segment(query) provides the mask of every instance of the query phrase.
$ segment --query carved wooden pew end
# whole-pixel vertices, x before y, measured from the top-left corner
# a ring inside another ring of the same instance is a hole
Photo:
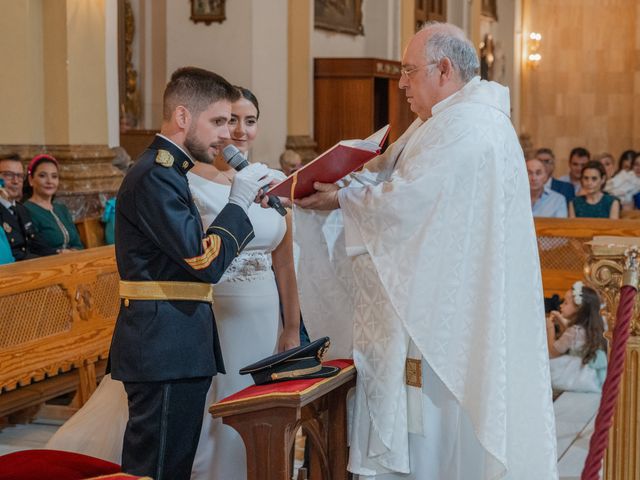
[[[249,387],[212,405],[209,411],[213,416],[222,418],[223,422],[238,431],[242,438],[247,452],[247,480],[289,480],[292,476],[292,466],[291,455],[297,429],[302,428],[310,445],[309,478],[313,480],[344,480],[348,479],[347,466],[347,411],[346,400],[348,391],[355,386],[356,371],[352,360],[332,360],[324,364],[339,367],[341,371],[334,377],[290,381],[272,384]]]
[[[57,396],[77,391],[75,407],[81,406],[95,389],[97,380],[104,372],[112,334],[119,306],[118,279],[113,246],[108,246],[60,255],[41,258],[0,266],[0,417],[38,405]]]

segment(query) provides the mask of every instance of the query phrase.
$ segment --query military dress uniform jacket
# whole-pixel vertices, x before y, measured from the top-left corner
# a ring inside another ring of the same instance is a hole
[[[139,282],[168,281],[214,283],[218,281],[227,267],[254,236],[251,222],[242,208],[228,203],[204,233],[198,211],[192,199],[186,175],[194,163],[181,149],[163,137],[158,136],[128,172],[119,190],[116,203],[115,246],[117,265],[121,280]],[[182,300],[122,300],[111,346],[111,369],[113,378],[127,382],[158,382],[179,379],[210,376],[225,372],[211,304],[204,301]]]
[[[4,205],[0,204],[0,222],[5,233],[15,259],[17,261],[48,255],[52,255],[57,253],[56,249],[46,244],[38,235],[33,224],[31,217],[27,209],[21,203],[16,203],[14,207],[16,213],[12,213]]]

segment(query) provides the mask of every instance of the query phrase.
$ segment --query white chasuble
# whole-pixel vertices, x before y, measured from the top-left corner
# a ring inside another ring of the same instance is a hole
[[[362,182],[352,182],[338,193],[347,237],[361,243],[360,250],[367,253],[348,262],[346,247],[358,252],[358,246],[344,244],[345,233],[338,229],[340,213],[296,212],[296,232],[302,251],[299,265],[303,316],[312,336],[346,337],[353,324],[353,353],[359,376],[351,432],[350,470],[364,478],[439,480],[552,480],[557,478],[555,434],[539,262],[524,157],[509,118],[508,89],[476,77],[458,92],[436,105],[429,121],[416,121],[403,137],[360,175]],[[404,383],[404,366],[409,338],[423,356],[422,412],[407,408],[407,387]],[[324,286],[309,280],[317,271],[307,269],[303,258],[313,256],[313,240],[325,246],[315,260],[317,269],[323,255],[329,266],[320,271]],[[410,433],[416,418],[423,420],[422,434]],[[314,220],[324,231],[310,230]],[[338,265],[350,262],[349,270]]]

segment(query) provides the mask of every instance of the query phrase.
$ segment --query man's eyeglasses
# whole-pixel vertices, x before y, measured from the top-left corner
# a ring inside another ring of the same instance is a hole
[[[19,173],[8,171],[2,171],[1,173],[0,171],[0,176],[7,180],[12,180],[17,179],[21,181],[23,181],[25,177],[25,173]]]
[[[425,68],[434,65],[435,65],[439,62],[432,62],[424,65],[408,67],[408,68],[404,66],[400,68],[400,72],[402,76],[403,75],[407,78],[408,78],[415,72],[422,68]]]

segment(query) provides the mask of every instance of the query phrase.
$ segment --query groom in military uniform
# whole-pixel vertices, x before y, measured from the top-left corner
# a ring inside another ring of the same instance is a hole
[[[229,135],[227,123],[231,115],[231,103],[239,98],[239,93],[223,78],[211,72],[188,66],[174,72],[165,90],[161,131],[127,174],[117,195],[115,232],[116,258],[119,272],[121,305],[111,347],[112,378],[123,381],[128,396],[129,416],[124,438],[122,466],[126,473],[151,476],[156,480],[189,479],[201,427],[206,395],[213,375],[225,372],[211,305],[213,292],[211,284],[217,282],[231,262],[254,236],[247,210],[261,189],[258,181],[268,173],[266,165],[254,164],[244,169],[235,176],[227,204],[210,226],[203,226],[189,190],[186,174],[194,165],[194,159],[211,162]]]

